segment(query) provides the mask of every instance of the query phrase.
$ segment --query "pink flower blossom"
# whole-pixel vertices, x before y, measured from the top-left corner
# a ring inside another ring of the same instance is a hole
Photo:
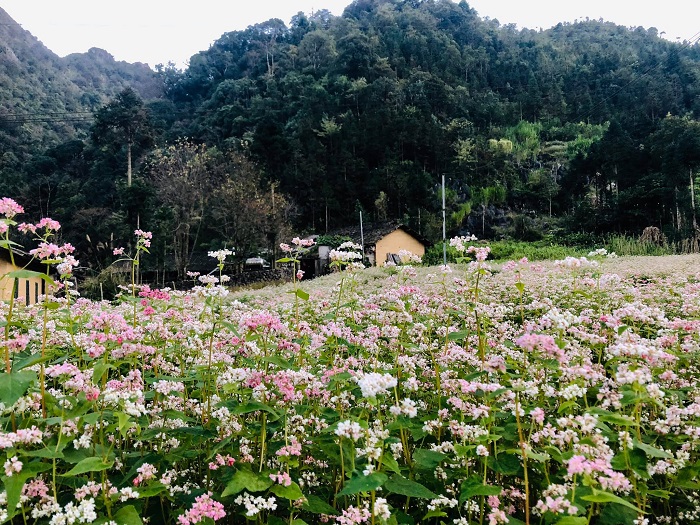
[[[18,204],[17,202],[12,199],[7,197],[3,197],[0,201],[0,214],[5,216],[7,218],[11,218],[18,214],[23,213],[24,211],[23,207]]]
[[[289,486],[292,484],[292,480],[290,476],[287,472],[279,472],[276,474],[270,474],[269,476],[272,480],[281,485],[285,486]]]
[[[48,231],[58,231],[61,227],[60,223],[50,218],[46,217],[41,219],[35,226],[35,230],[41,229],[45,229]]]
[[[191,508],[186,512],[178,517],[178,523],[181,525],[194,525],[201,522],[204,518],[209,518],[215,521],[225,517],[226,513],[222,504],[212,499],[209,494],[204,494],[195,498],[195,502]]]
[[[17,456],[13,456],[4,463],[4,468],[6,476],[9,477],[13,476],[13,474],[18,473],[22,471],[23,463],[18,460]]]

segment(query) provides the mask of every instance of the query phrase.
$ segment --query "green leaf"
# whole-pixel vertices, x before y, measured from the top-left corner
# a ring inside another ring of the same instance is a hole
[[[28,270],[21,270],[15,270],[7,273],[6,276],[10,278],[17,279],[27,279],[38,278],[43,280],[47,282],[48,284],[52,285],[56,282],[52,278],[44,273]]]
[[[160,494],[168,489],[166,486],[159,482],[152,482],[146,486],[139,486],[138,488],[139,498],[142,499],[152,497]]]
[[[300,299],[306,301],[308,301],[310,297],[308,293],[301,289],[297,288],[295,291],[295,295]]]
[[[392,518],[396,518],[394,525],[415,525],[415,519],[401,510],[395,508],[392,514]],[[387,522],[388,525],[392,522]]]
[[[516,289],[517,289],[520,294],[524,294],[523,293],[525,289],[525,284],[521,281],[517,281],[515,284]]]
[[[556,525],[587,525],[588,521],[587,517],[565,516],[556,522]]]
[[[6,494],[8,507],[7,508],[8,518],[11,518],[17,514],[18,509],[16,508],[19,503],[22,489],[26,481],[30,476],[22,472],[21,472],[9,477],[3,475],[2,479]]]
[[[67,443],[65,442],[61,442],[58,447],[52,445],[38,450],[18,450],[19,454],[26,457],[31,457],[57,459],[62,459],[64,456],[62,449],[66,447]]]
[[[633,439],[633,446],[643,451],[647,456],[657,458],[669,459],[673,458],[673,455],[663,450],[644,443],[636,439]]]
[[[140,515],[133,505],[129,505],[121,508],[113,515],[113,520],[119,525],[143,525]]]
[[[273,480],[269,478],[269,475],[255,473],[247,469],[241,469],[236,471],[232,478],[229,482],[220,497],[237,494],[245,489],[251,492],[260,492],[266,490],[274,484]]]
[[[536,452],[533,450],[527,450],[526,453],[528,460],[532,459],[531,460],[539,462],[547,462],[550,458],[548,454],[540,453]],[[506,452],[523,456],[523,449],[507,449]]]
[[[498,455],[498,458],[494,458],[493,456],[489,456],[487,462],[488,467],[495,472],[506,475],[516,475],[521,472],[522,469],[520,460],[517,455],[503,453]]]
[[[251,401],[251,402],[241,405],[232,406],[231,404],[227,404],[227,406],[232,413],[238,415],[246,414],[257,411],[263,411],[269,413],[272,417],[268,418],[269,421],[275,421],[281,417],[279,413],[269,406],[265,404],[255,401]]]
[[[568,412],[573,408],[579,405],[578,404],[575,400],[571,400],[561,403],[557,410],[558,413],[561,414],[567,412]],[[559,368],[559,365],[557,363],[556,368]]]
[[[597,503],[615,503],[634,510],[640,514],[643,514],[643,511],[628,501],[614,494],[593,489],[593,494],[581,497],[582,500]]]
[[[552,458],[559,463],[563,463],[564,459],[562,453],[557,447],[551,446],[547,446],[544,450],[549,454],[551,458]]]
[[[130,415],[123,412],[117,412],[116,415],[118,419],[118,428],[120,433],[122,437],[126,437],[130,428],[133,426]]]
[[[291,485],[287,486],[282,485],[278,484],[272,486],[271,491],[273,493],[279,497],[294,501],[304,498],[304,496],[298,484],[292,481]]]
[[[431,470],[435,469],[447,456],[440,452],[427,449],[416,449],[413,453],[413,459],[416,465],[417,466],[424,469]]]
[[[488,485],[484,484],[481,478],[475,476],[464,481],[461,486],[459,502],[462,503],[468,499],[477,496],[483,496],[500,495],[502,488],[498,486]]]
[[[262,359],[261,361],[273,364],[282,370],[289,370],[294,368],[294,365],[288,361],[278,356],[270,356]]]
[[[19,371],[21,372],[0,373],[0,403],[4,404],[7,408],[11,407],[14,403],[24,395],[30,386],[37,378],[37,374],[32,371]]]
[[[455,332],[450,332],[448,335],[448,340],[453,341],[460,341],[465,339],[470,335],[470,331],[457,331]]]
[[[392,455],[388,454],[383,454],[381,458],[381,464],[388,470],[397,474],[400,474],[400,468],[398,463],[396,459]]]
[[[618,414],[608,413],[599,415],[598,419],[600,421],[614,425],[627,427],[630,426],[634,426],[636,423],[634,419],[629,416]]]
[[[34,365],[51,360],[51,356],[42,357],[41,353],[37,353],[21,358],[17,358],[13,361],[12,368],[13,371],[18,371],[28,367]]]
[[[599,518],[599,523],[602,525],[633,525],[640,515],[634,510],[621,505],[612,504],[603,506]]]
[[[8,240],[4,239],[0,239],[0,248],[3,248],[8,249],[12,246],[22,247],[23,246],[13,241]],[[4,222],[6,224],[10,224],[9,222],[5,221],[0,221],[0,222]]]
[[[439,496],[423,485],[399,475],[394,475],[389,480],[384,483],[383,488],[390,492],[409,497],[427,499],[433,499]]]
[[[369,492],[375,490],[381,486],[387,481],[388,477],[387,475],[380,472],[376,472],[365,476],[363,475],[354,477],[348,481],[343,489],[337,494],[340,496],[352,495],[364,492]]]
[[[314,514],[320,514],[337,515],[338,511],[331,506],[325,501],[319,497],[315,495],[309,495],[306,502],[302,506],[303,509]]]
[[[95,384],[99,383],[105,373],[109,370],[115,368],[114,365],[100,361],[93,366],[92,382]]]
[[[79,462],[70,470],[65,475],[66,477],[71,476],[75,476],[90,472],[97,472],[109,469],[114,464],[113,460],[106,461],[99,457],[88,457]]]
[[[662,499],[669,500],[671,495],[673,495],[673,493],[669,491],[660,489],[655,489],[657,490],[651,490],[647,491],[647,495]]]

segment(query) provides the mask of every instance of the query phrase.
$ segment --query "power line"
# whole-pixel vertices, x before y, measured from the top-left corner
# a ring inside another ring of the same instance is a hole
[[[16,113],[18,112],[4,113],[0,113],[0,124],[5,125],[18,125],[37,122],[46,123],[75,122],[88,122],[94,119],[94,113],[87,111],[77,111],[73,112],[67,111],[55,111],[57,112]]]

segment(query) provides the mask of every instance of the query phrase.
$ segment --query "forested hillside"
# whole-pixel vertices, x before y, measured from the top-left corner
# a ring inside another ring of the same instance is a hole
[[[0,8],[0,135],[5,153],[9,151],[35,154],[43,148],[59,143],[88,130],[95,111],[123,89],[130,85],[145,98],[157,98],[163,94],[162,83],[154,72],[145,64],[131,64],[116,61],[109,53],[101,49],[93,48],[86,53],[60,58],[47,48],[35,37],[25,30]]]
[[[428,237],[437,238],[441,230],[441,177],[446,176],[448,229],[452,233],[472,232],[482,237],[539,238],[546,235],[622,232],[636,235],[647,226],[657,226],[672,239],[697,236],[695,185],[700,165],[700,46],[696,42],[670,43],[651,29],[621,27],[606,21],[587,20],[542,31],[519,30],[480,18],[465,0],[355,0],[339,18],[322,9],[311,15],[300,13],[287,22],[274,18],[243,30],[226,33],[209,48],[193,56],[186,71],[161,66],[152,78],[116,63],[100,50],[60,60],[43,47],[21,46],[5,25],[0,88],[13,96],[3,97],[2,108],[9,114],[92,111],[91,135],[76,135],[65,122],[13,122],[7,116],[0,118],[3,135],[2,191],[28,203],[32,213],[49,214],[68,224],[66,231],[95,268],[109,260],[107,247],[138,224],[161,233],[161,264],[171,259],[182,271],[197,249],[237,245],[241,257],[271,246],[287,231],[325,233],[355,222],[361,209],[369,219],[400,219]],[[22,141],[27,162],[10,163],[22,137],[42,136],[42,142]],[[34,86],[41,86],[45,97],[24,96]]]

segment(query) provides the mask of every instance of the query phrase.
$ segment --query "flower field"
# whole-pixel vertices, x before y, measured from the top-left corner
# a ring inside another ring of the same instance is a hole
[[[464,248],[464,262],[451,268],[404,266],[341,271],[319,279],[255,291],[230,292],[211,275],[189,291],[157,290],[144,286],[127,287],[116,302],[93,302],[70,290],[27,307],[5,302],[1,311],[5,372],[0,375],[2,482],[0,521],[16,523],[172,524],[221,523],[290,524],[444,524],[557,523],[562,525],[700,523],[700,258],[570,259],[539,265],[521,261],[490,267],[483,248]],[[222,268],[223,253],[213,253],[212,268]],[[141,232],[137,249],[147,249],[148,236]],[[59,254],[65,276],[72,264]]]

